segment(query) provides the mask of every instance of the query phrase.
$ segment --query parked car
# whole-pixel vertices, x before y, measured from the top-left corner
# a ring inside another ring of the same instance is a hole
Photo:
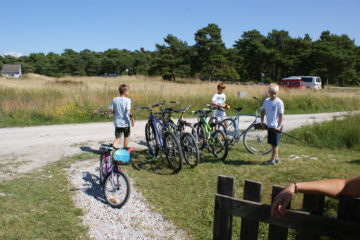
[[[316,76],[290,76],[292,77],[283,78],[282,81],[302,81],[305,86],[309,88],[317,89],[321,89],[321,78]]]
[[[307,87],[304,83],[303,81],[296,79],[284,80],[284,79],[282,80],[277,84],[282,87],[294,88],[298,88],[303,89],[307,88]]]

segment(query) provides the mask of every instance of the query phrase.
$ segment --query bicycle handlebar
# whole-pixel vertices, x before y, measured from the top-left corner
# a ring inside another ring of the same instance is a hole
[[[159,107],[165,104],[166,103],[160,103],[150,106],[135,107],[134,109],[137,110],[152,110],[152,108]]]

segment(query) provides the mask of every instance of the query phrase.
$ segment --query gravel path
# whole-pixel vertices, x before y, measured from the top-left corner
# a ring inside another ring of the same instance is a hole
[[[89,236],[97,240],[160,240],[179,240],[188,239],[186,233],[177,229],[173,224],[167,221],[159,214],[152,211],[141,194],[135,190],[132,183],[132,190],[128,202],[120,209],[112,209],[104,200],[98,177],[98,161],[83,161],[72,165],[68,173],[73,186],[74,196],[74,201],[77,207],[83,209],[86,213],[82,218],[84,224],[89,227]]]

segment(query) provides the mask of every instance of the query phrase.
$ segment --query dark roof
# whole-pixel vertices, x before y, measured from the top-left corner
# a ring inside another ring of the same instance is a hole
[[[21,65],[20,65],[4,64],[2,68],[1,74],[2,73],[4,74],[9,73],[20,73]]]

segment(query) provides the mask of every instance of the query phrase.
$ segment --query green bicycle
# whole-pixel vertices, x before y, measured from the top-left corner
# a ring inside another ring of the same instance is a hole
[[[198,123],[194,124],[195,129],[196,128],[198,136],[199,148],[201,151],[205,149],[209,150],[214,156],[217,160],[225,161],[228,154],[228,141],[225,133],[221,130],[217,128],[210,126],[207,120],[208,114],[212,112],[212,110],[206,109],[198,110],[193,112],[198,115]]]

